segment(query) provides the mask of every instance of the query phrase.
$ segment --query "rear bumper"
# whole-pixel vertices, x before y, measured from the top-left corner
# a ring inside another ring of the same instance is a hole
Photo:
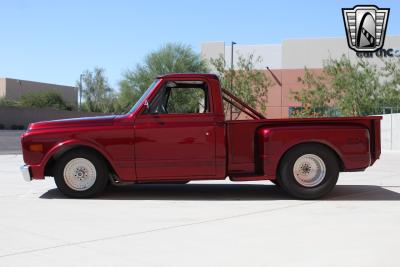
[[[30,182],[32,179],[30,172],[30,169],[28,165],[24,165],[20,167],[20,170],[23,178],[26,182]]]

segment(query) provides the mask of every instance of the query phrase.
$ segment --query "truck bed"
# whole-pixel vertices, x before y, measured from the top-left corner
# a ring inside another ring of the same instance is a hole
[[[231,176],[239,175],[257,175],[258,167],[258,156],[261,152],[256,150],[261,146],[256,142],[260,142],[257,132],[261,129],[268,128],[282,128],[296,126],[296,129],[311,129],[307,133],[307,139],[318,142],[319,134],[312,129],[317,126],[327,127],[332,126],[332,138],[337,135],[341,134],[346,135],[345,130],[350,125],[367,129],[369,134],[370,166],[380,157],[380,124],[381,116],[370,116],[368,117],[343,117],[321,118],[299,118],[277,119],[267,119],[245,120],[227,121],[227,132],[228,162],[227,166],[228,172]],[[343,171],[352,171],[349,169],[343,168]],[[341,132],[340,126],[345,126]],[[348,142],[352,142],[350,136]],[[276,151],[277,154],[281,153]]]

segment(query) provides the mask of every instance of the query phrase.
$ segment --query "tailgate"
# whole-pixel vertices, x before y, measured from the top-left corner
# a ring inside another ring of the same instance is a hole
[[[371,120],[370,134],[371,150],[371,165],[378,159],[380,158],[381,150],[381,133],[380,129],[381,125],[381,121],[382,117],[374,116]]]

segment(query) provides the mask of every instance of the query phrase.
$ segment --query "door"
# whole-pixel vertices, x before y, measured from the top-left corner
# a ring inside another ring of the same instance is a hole
[[[209,101],[209,92],[206,81],[168,81],[150,101],[148,109],[138,116],[135,122],[135,151],[136,175],[139,180],[152,179],[182,179],[182,180],[211,177],[216,176],[215,164],[216,156],[215,152],[216,140],[215,136],[216,124]]]

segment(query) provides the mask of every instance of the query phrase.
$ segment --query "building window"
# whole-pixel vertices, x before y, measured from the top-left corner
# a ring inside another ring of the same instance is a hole
[[[314,108],[313,111],[316,114],[321,114],[322,117],[337,117],[341,116],[340,110],[336,107],[329,107],[325,108]],[[305,108],[301,107],[295,107],[291,106],[290,108],[289,106],[289,117],[295,117],[295,114],[302,111]]]
[[[290,108],[289,106],[289,117],[295,117],[295,115],[296,113],[301,111],[302,109],[303,111],[303,107],[295,107],[291,106]]]

